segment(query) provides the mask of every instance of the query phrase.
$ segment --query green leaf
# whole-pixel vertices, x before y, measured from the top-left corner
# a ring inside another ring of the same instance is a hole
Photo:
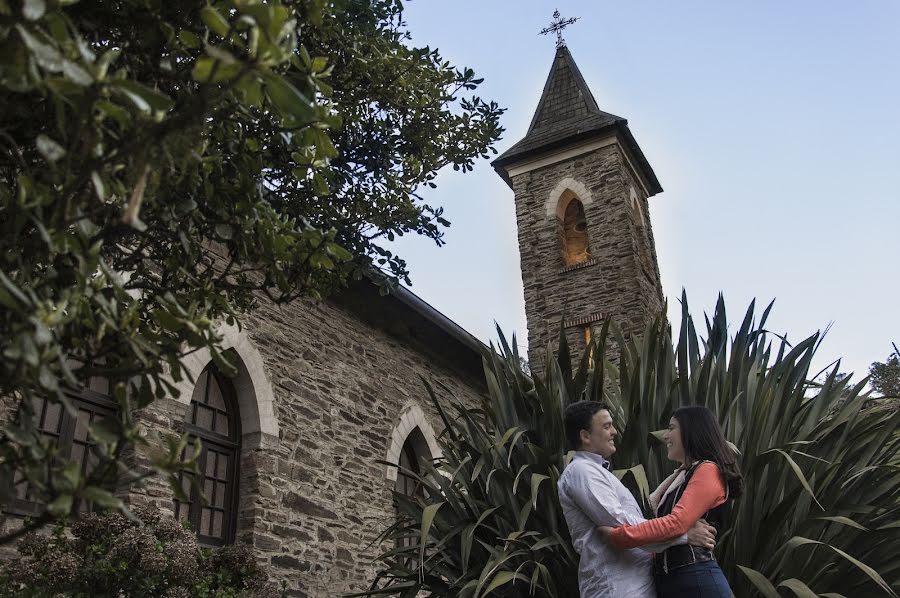
[[[121,54],[121,50],[117,49],[113,49],[105,52],[101,55],[100,59],[96,62],[97,74],[98,79],[105,79],[109,67]]]
[[[329,194],[330,190],[328,185],[324,178],[319,172],[315,172],[312,177],[313,189],[316,194],[320,196],[324,196]]]
[[[105,100],[99,100],[94,105],[95,109],[99,111],[103,117],[111,118],[116,121],[119,126],[124,128],[129,124],[131,117],[127,110],[116,104]]]
[[[220,223],[215,226],[216,235],[222,239],[229,240],[233,238],[234,230],[232,225],[224,223]]]
[[[483,597],[487,596],[493,591],[509,583],[517,580],[526,582],[526,583],[530,582],[529,578],[517,572],[507,571],[500,571],[492,578],[491,582],[480,596]]]
[[[36,34],[33,33],[21,25],[15,25],[16,30],[38,64],[43,68],[53,72],[60,72],[62,69],[63,56],[53,44],[53,42],[42,33]]]
[[[71,511],[73,503],[73,496],[70,494],[62,494],[47,505],[47,510],[55,517],[59,518],[68,516]]]
[[[22,14],[28,20],[35,21],[41,18],[44,14],[46,10],[46,0],[24,0]]]
[[[142,112],[157,111],[168,111],[173,105],[172,100],[164,94],[131,80],[121,79],[111,83],[121,92]]]
[[[789,547],[797,547],[805,545],[816,545],[823,546],[828,548],[852,564],[857,568],[863,572],[886,592],[892,596],[896,596],[892,589],[876,571],[866,564],[838,548],[830,544],[798,536],[795,536],[788,541]]]
[[[805,584],[801,581],[795,578],[790,578],[778,584],[778,587],[786,587],[792,591],[797,596],[801,598],[818,598],[818,595],[814,592]]]
[[[780,449],[773,449],[762,454],[767,454],[773,452],[781,455],[787,462],[797,478],[801,483],[803,487],[816,503],[820,509],[824,510],[816,497],[803,472],[794,460],[784,451]]]
[[[39,134],[36,139],[36,146],[38,151],[48,162],[52,163],[56,162],[66,155],[66,150],[58,142],[43,134]]]
[[[311,63],[310,70],[314,73],[318,73],[324,70],[328,63],[328,58],[319,56],[313,59]]]
[[[549,478],[549,476],[542,474],[537,473],[533,473],[530,480],[531,482],[531,489],[532,505],[535,510],[537,507],[537,501],[539,494],[539,488],[541,483]]]
[[[200,39],[196,35],[190,31],[186,30],[181,30],[178,35],[179,40],[187,47],[193,49],[199,48],[202,44]]]
[[[106,198],[106,191],[105,186],[101,177],[96,171],[91,171],[91,180],[95,190],[97,197],[103,202]]]
[[[82,499],[89,501],[100,507],[119,510],[124,506],[122,501],[107,490],[96,486],[89,486],[81,490],[79,494]]]
[[[67,484],[69,490],[74,490],[78,486],[81,475],[80,468],[81,470],[81,463],[72,461],[66,464],[61,473],[63,478]]]
[[[856,522],[846,517],[840,516],[822,516],[815,519],[830,521],[858,529],[862,531],[869,531],[867,528]]]
[[[556,546],[560,544],[560,540],[555,537],[545,537],[540,540],[533,545],[532,544],[531,550],[534,552],[540,551],[542,549]]]
[[[249,105],[258,107],[262,106],[264,99],[261,81],[254,75],[249,75],[242,78],[237,85],[238,89],[244,94],[244,101]],[[247,138],[248,143],[252,140],[255,142],[254,138]]]
[[[295,118],[303,122],[307,122],[313,118],[314,112],[311,102],[297,89],[283,78],[279,76],[270,74],[266,78],[266,93],[274,106],[282,116]]]
[[[85,87],[93,84],[94,80],[92,75],[82,67],[76,63],[69,60],[64,60],[62,64],[62,70],[64,75],[71,81],[80,86]]]
[[[352,259],[353,255],[346,249],[335,243],[329,242],[324,246],[328,254],[340,261],[348,261]]]
[[[781,598],[780,594],[768,579],[761,573],[753,569],[739,565],[738,568],[749,579],[765,598]]]
[[[88,425],[88,429],[92,438],[100,442],[110,444],[117,443],[120,439],[120,428],[117,421],[110,417],[106,417]]]
[[[208,28],[223,38],[227,37],[230,26],[228,22],[221,14],[218,10],[211,6],[205,6],[201,11],[201,19]]]
[[[424,554],[424,550],[433,522],[438,510],[446,503],[440,501],[439,503],[429,504],[423,509],[422,514],[420,532],[420,543],[422,554]]]
[[[242,68],[239,63],[226,63],[215,58],[207,57],[200,57],[195,63],[192,73],[194,80],[203,83],[218,83],[230,80],[237,76]]]

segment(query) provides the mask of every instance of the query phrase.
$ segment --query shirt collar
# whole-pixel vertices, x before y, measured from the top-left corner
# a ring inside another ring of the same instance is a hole
[[[611,463],[599,454],[586,451],[575,451],[575,457],[580,457],[594,462],[598,464],[602,467],[607,470],[611,470]]]

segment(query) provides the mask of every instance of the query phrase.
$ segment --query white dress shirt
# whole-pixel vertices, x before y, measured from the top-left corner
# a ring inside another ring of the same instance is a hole
[[[686,543],[686,535],[665,544],[618,551],[607,544],[596,528],[600,526],[614,527],[624,524],[634,525],[645,521],[639,506],[631,493],[608,468],[608,463],[601,455],[577,450],[572,461],[564,470],[558,483],[559,497],[575,550],[580,554],[579,583],[581,598],[655,598],[656,594],[652,573],[652,552],[659,551],[673,545]]]

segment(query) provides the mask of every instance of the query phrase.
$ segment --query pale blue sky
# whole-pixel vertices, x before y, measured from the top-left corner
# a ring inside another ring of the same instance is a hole
[[[582,19],[565,33],[567,44],[601,108],[625,118],[666,191],[649,200],[663,284],[677,326],[677,299],[686,287],[695,315],[711,308],[721,290],[734,322],[754,296],[762,303],[777,299],[769,327],[796,341],[834,322],[816,363],[818,367],[843,357],[841,370],[865,373],[872,360],[884,360],[900,336],[900,236],[900,194],[895,180],[900,168],[900,2],[892,0],[843,2],[815,0],[736,2],[681,0],[561,0],[555,3],[535,0],[415,0],[408,3],[406,16],[416,44],[437,47],[456,65],[472,67],[485,81],[480,94],[509,108],[501,121],[507,131],[497,147],[501,152],[525,134],[554,55],[554,40],[535,33],[549,23],[554,8]],[[493,321],[523,337],[526,329],[512,192],[483,160],[471,174],[442,173],[438,188],[424,193],[430,203],[443,206],[452,224],[441,249],[423,239],[404,238],[397,246],[410,262],[414,292],[483,340],[494,339]]]

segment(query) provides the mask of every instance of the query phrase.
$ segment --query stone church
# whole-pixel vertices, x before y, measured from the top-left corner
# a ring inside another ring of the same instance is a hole
[[[240,328],[222,327],[226,345],[240,367],[235,379],[221,376],[207,355],[191,354],[188,365],[196,383],[182,382],[180,398],[155,402],[143,415],[148,435],[176,430],[202,439],[201,484],[210,502],[204,505],[195,491],[188,502],[176,502],[164,481],[153,482],[128,496],[131,503],[151,502],[192,523],[202,545],[248,542],[277,580],[286,579],[290,596],[332,597],[366,588],[374,574],[373,558],[383,549],[372,542],[393,521],[393,491],[410,492],[410,485],[392,464],[415,468],[419,460],[439,457],[439,421],[429,403],[421,378],[445,385],[463,402],[474,406],[486,391],[481,364],[482,342],[405,288],[383,297],[374,284],[364,281],[323,302],[298,301],[286,306],[263,304]],[[530,362],[536,366],[562,323],[572,346],[579,352],[604,318],[615,318],[629,333],[640,329],[663,305],[647,199],[663,190],[623,118],[600,110],[566,46],[559,46],[527,135],[492,163],[514,193],[527,317]],[[90,442],[81,423],[105,416],[114,408],[101,381],[72,396],[80,414],[77,419],[48,404],[39,405],[41,427],[72,459],[87,463]],[[40,508],[22,495],[9,511],[23,516]]]

